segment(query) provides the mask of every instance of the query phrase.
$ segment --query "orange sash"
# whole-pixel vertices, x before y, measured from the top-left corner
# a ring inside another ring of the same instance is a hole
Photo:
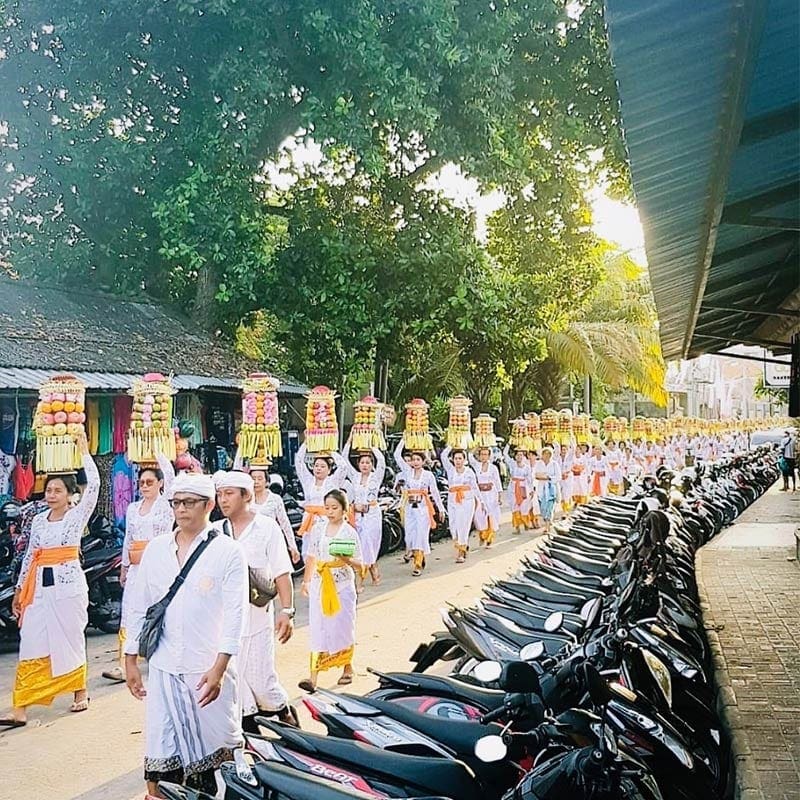
[[[149,542],[148,540],[133,540],[130,545],[128,554],[130,563],[132,565],[139,565],[142,559],[143,554]]]
[[[409,502],[424,502],[427,508],[429,517],[429,525],[430,529],[434,529],[436,527],[433,503],[427,490],[407,490],[407,498]]]
[[[527,486],[526,488],[527,479],[523,477],[514,477],[512,480],[514,484],[514,494],[515,504],[519,506],[522,504],[527,497]]]
[[[318,518],[321,518],[325,512],[324,506],[309,505],[305,507],[303,519],[300,527],[298,531],[298,535],[302,536],[309,532]]]
[[[602,487],[601,478],[605,476],[605,471],[598,471],[594,473],[592,484],[592,493],[597,496],[602,495]]]
[[[35,593],[37,571],[39,567],[52,567],[79,559],[79,546],[59,546],[61,547],[41,548],[35,549],[28,573],[22,585],[20,594],[21,618],[27,608],[33,601]]]
[[[449,487],[449,493],[455,496],[455,502],[459,504],[464,501],[471,488],[467,485],[455,485]]]

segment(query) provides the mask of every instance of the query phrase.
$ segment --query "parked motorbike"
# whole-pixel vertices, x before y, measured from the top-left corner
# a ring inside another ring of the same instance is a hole
[[[384,797],[521,800],[618,800],[685,800],[732,797],[733,788],[730,747],[716,715],[710,654],[704,637],[693,566],[695,553],[779,478],[774,451],[764,449],[678,474],[665,470],[633,487],[626,498],[610,498],[580,509],[541,540],[511,575],[487,583],[482,598],[469,608],[448,607],[441,612],[446,628],[416,650],[414,672],[375,672],[380,686],[362,697],[319,690],[303,700],[313,717],[327,728],[328,736],[301,731],[259,717],[265,735],[247,735],[245,752],[222,768],[227,798],[304,800]],[[440,660],[454,665],[447,677],[426,671]],[[164,792],[168,796],[205,800],[196,794]]]

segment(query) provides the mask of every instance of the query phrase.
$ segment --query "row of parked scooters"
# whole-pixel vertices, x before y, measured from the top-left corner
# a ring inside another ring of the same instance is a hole
[[[245,749],[222,768],[226,800],[347,800],[373,798],[416,798],[462,800],[703,800],[731,798],[734,778],[729,744],[716,712],[711,659],[703,628],[694,571],[694,553],[779,478],[774,451],[762,449],[739,458],[676,476],[664,471],[629,493],[580,508],[551,534],[541,538],[512,575],[489,582],[473,608],[449,608],[442,613],[445,629],[415,651],[413,672],[375,673],[379,686],[364,697],[318,690],[303,700],[314,719],[326,727],[327,737],[260,718],[265,735],[247,735]],[[206,796],[175,786],[161,785],[167,798],[206,800]],[[428,668],[441,661],[452,664],[451,675],[428,673]]]

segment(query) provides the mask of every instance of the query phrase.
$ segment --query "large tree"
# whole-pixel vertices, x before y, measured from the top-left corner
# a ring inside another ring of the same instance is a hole
[[[269,273],[285,232],[269,218],[289,215],[290,247],[293,211],[259,174],[287,137],[313,138],[335,162],[344,153],[354,174],[402,180],[412,192],[423,177],[452,161],[488,186],[518,187],[548,180],[536,161],[543,143],[582,155],[606,146],[611,165],[619,165],[613,82],[607,61],[599,0],[569,6],[557,0],[370,2],[366,0],[180,0],[175,2],[27,0],[8,4],[0,72],[3,171],[2,186],[6,257],[21,273],[79,281],[89,277],[118,291],[144,291],[191,306],[202,323],[231,331],[245,314],[262,306],[263,273]],[[235,288],[250,282],[252,293]]]

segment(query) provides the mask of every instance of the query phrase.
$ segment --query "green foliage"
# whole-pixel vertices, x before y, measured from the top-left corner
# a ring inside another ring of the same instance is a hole
[[[309,383],[327,382],[352,395],[377,359],[390,361],[395,398],[468,390],[480,412],[509,395],[519,407],[536,395],[535,379],[548,353],[562,351],[577,364],[582,346],[573,325],[600,279],[600,248],[591,232],[585,189],[599,174],[625,192],[625,158],[617,123],[617,100],[605,42],[601,0],[567,4],[562,0],[393,0],[180,0],[176,2],[27,0],[8,4],[0,74],[0,158],[7,170],[0,172],[0,256],[24,276],[104,287],[127,295],[144,293],[191,311],[200,324],[236,341],[241,349]],[[484,189],[502,188],[509,202],[491,221],[488,248],[477,245],[473,219],[423,183],[445,163],[455,163]],[[288,164],[285,185],[272,180],[285,141],[319,145],[321,164]],[[623,366],[610,359],[605,378],[616,380]],[[618,320],[593,318],[585,324],[612,325]],[[572,368],[550,371],[554,384]],[[596,351],[602,328],[595,329],[590,346]]]

